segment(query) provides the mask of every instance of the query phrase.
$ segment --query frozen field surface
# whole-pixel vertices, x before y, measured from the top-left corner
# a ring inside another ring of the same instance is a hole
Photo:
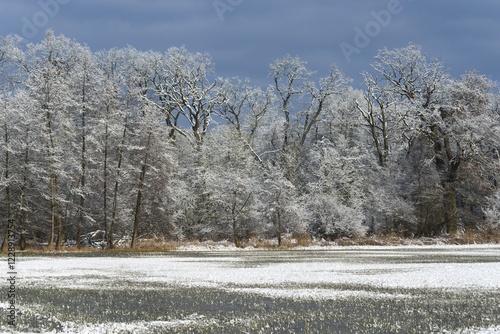
[[[149,254],[59,254],[52,256],[18,256],[17,299],[19,310],[16,329],[7,325],[5,318],[0,321],[2,332],[23,333],[39,332],[52,333],[500,333],[500,245],[475,245],[468,246],[333,247],[282,251],[221,249],[211,250],[192,248],[174,252]]]

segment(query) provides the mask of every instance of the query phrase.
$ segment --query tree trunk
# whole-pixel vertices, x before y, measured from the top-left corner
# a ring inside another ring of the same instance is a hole
[[[141,169],[141,173],[139,179],[138,191],[135,210],[133,230],[131,244],[131,248],[134,248],[138,235],[139,226],[140,220],[140,213],[142,202],[142,190],[146,173],[149,148],[152,134],[151,131],[148,135],[147,143],[145,150],[145,154]]]
[[[140,216],[140,210],[142,202],[142,186],[144,178],[145,172],[145,166],[142,167],[139,183],[139,188],[136,201],[136,205],[134,217],[133,231],[132,236],[131,244],[131,248],[134,248],[138,235]]]
[[[56,249],[60,249],[64,238],[64,234],[62,224],[61,204],[59,198],[60,194],[59,185],[59,180],[57,176],[56,181],[56,189],[57,199],[56,203],[57,221],[57,228],[58,234],[56,242]]]
[[[104,215],[103,218],[103,222],[105,234],[106,243],[108,248],[111,248],[109,244],[110,237],[109,234],[107,215],[107,188],[108,176],[107,167],[108,151],[109,129],[107,121],[106,120],[105,129],[104,155],[103,167],[104,171],[103,190],[103,211]]]
[[[80,196],[78,212],[78,224],[77,243],[77,247],[81,248],[80,239],[82,232],[84,221],[84,211],[85,197],[83,193],[85,188],[86,166],[86,147],[85,110],[82,110],[82,124],[81,122],[82,129],[82,142],[81,161],[81,165],[80,188]],[[82,101],[85,102],[85,96]]]
[[[119,148],[118,157],[118,162],[115,183],[113,195],[112,212],[111,222],[107,242],[109,250],[114,248],[114,242],[113,237],[115,228],[116,218],[117,205],[119,186],[119,181],[123,156],[123,149],[125,142],[127,130],[128,116],[126,116],[124,122],[124,126],[121,143]]]
[[[19,246],[21,250],[25,250],[27,246],[27,242],[26,240],[25,233],[23,232],[21,232],[20,237]]]
[[[26,203],[25,199],[27,195],[28,181],[28,173],[29,151],[29,146],[27,143],[24,151],[23,168],[23,178],[20,189],[21,191],[20,196],[20,200],[17,220],[20,227],[28,227],[24,225],[28,222],[28,216],[27,212],[28,212],[27,208],[25,207]],[[25,137],[27,141],[29,137],[29,130],[26,131]],[[21,235],[24,236],[24,233]]]
[[[323,109],[323,107],[324,99],[322,98],[319,100],[319,104],[317,109],[310,122],[308,122],[306,117],[306,121],[304,125],[304,130],[301,137],[300,144],[301,149],[304,145],[308,135],[314,125],[316,124]]]
[[[281,247],[282,243],[282,222],[280,210],[278,208],[277,213],[277,231],[276,229],[278,242],[278,247]]]
[[[386,110],[384,104],[380,100],[376,99],[378,105],[380,109],[380,114],[377,118],[374,114],[374,110],[375,106],[373,102],[367,96],[367,104],[368,102],[367,110],[363,110],[357,103],[357,109],[361,112],[362,116],[367,123],[370,129],[370,133],[377,152],[380,167],[384,167],[386,166],[389,153],[389,131],[387,127]],[[382,141],[381,143],[380,137],[382,137]],[[377,122],[381,123],[380,126]]]
[[[445,185],[444,199],[444,221],[447,233],[451,235],[456,235],[458,232],[458,226],[457,207],[456,192],[455,188],[454,183],[448,183],[448,181]]]
[[[455,183],[457,179],[458,169],[460,165],[461,160],[459,155],[454,155],[451,147],[449,135],[445,135],[444,140],[444,144],[448,161],[448,165],[446,179],[444,186],[445,190],[445,222],[447,229],[447,233],[454,235],[458,233],[458,224],[456,190]]]
[[[50,111],[46,109],[47,125],[47,129],[49,137],[49,141],[47,144],[49,162],[51,165],[49,168],[50,172],[49,177],[51,197],[51,224],[49,240],[48,245],[48,249],[53,249],[54,245],[55,237],[55,228],[57,212],[57,203],[58,199],[56,190],[58,181],[57,175],[52,164],[54,163],[54,150],[55,146],[54,141],[52,130],[52,119]]]
[[[85,218],[85,213],[84,209],[85,201],[85,194],[84,196],[85,189],[86,167],[86,112],[87,92],[86,88],[88,71],[89,70],[87,60],[84,63],[84,69],[82,81],[81,101],[82,105],[81,114],[81,138],[82,142],[81,151],[81,165],[80,188],[80,195],[79,206],[78,213],[79,211],[78,220],[78,235],[80,238],[82,231],[83,227]],[[80,240],[77,241],[77,247],[80,247]]]
[[[441,181],[441,185],[444,189],[442,201],[443,205],[444,213],[443,215],[444,219],[443,223],[447,233],[452,235],[458,233],[458,218],[457,213],[456,190],[455,184],[457,177],[458,169],[460,165],[460,157],[454,155],[450,144],[449,135],[443,131],[436,125],[431,128],[432,132],[432,139],[434,144],[435,162],[436,169],[440,176]]]
[[[54,176],[51,172],[50,180],[51,202],[51,223],[50,234],[48,244],[48,248],[49,250],[53,248],[54,247],[55,233],[56,210],[55,197],[55,183]]]
[[[7,123],[5,121],[4,125],[5,133],[5,142],[6,146],[5,153],[5,162],[4,167],[5,171],[4,175],[5,177],[5,181],[7,185],[5,189],[6,190],[7,210],[7,222],[4,239],[1,246],[1,251],[4,252],[8,249],[9,235],[9,229],[13,226],[12,207],[12,203],[10,187],[9,176],[9,139]]]
[[[241,247],[241,245],[238,233],[237,215],[236,210],[236,201],[235,199],[231,208],[232,225],[233,235],[233,240],[236,247]],[[235,194],[234,194],[235,196],[237,195]]]
[[[9,234],[8,222],[7,224],[4,231],[4,238],[3,238],[1,247],[0,251],[1,253],[5,253],[7,251],[8,247],[8,232]]]

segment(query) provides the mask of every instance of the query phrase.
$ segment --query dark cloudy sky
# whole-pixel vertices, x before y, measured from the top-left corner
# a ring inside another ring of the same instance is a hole
[[[287,54],[300,57],[309,63],[309,68],[325,76],[331,64],[335,64],[359,85],[360,71],[369,70],[375,53],[383,47],[393,48],[406,46],[410,42],[421,45],[423,50],[428,56],[442,59],[455,76],[474,69],[496,81],[500,81],[500,0],[238,0],[0,0],[0,35],[18,34],[33,42],[40,41],[46,28],[50,28],[97,50],[131,45],[139,49],[163,51],[172,46],[186,46],[188,50],[208,52],[215,61],[217,75],[227,77],[248,77],[258,84],[267,84],[268,65],[274,60]]]

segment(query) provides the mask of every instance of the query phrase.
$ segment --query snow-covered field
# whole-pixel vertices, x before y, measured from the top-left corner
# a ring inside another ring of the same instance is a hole
[[[285,251],[220,249],[216,250],[193,249],[161,254],[122,254],[113,256],[64,254],[53,256],[19,256],[17,284],[20,312],[16,332],[109,333],[315,333],[360,333],[500,333],[500,246],[495,245],[463,246],[337,247]],[[8,333],[9,328],[3,319],[0,324]]]

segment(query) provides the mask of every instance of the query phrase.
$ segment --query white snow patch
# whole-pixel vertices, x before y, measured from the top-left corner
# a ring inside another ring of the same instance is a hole
[[[473,329],[462,331],[456,334],[499,334],[500,332],[500,325],[498,326],[496,326],[485,329]]]
[[[273,298],[285,298],[307,300],[334,300],[344,298],[365,298],[369,297],[380,298],[408,298],[408,296],[400,294],[380,293],[380,292],[357,290],[344,290],[322,289],[321,288],[315,289],[298,289],[288,288],[284,289],[268,288],[226,288],[226,291],[242,293],[251,293]]]
[[[244,294],[257,294],[275,298],[287,298],[311,300],[332,300],[342,298],[408,298],[412,296],[400,291],[392,293],[382,288],[395,288],[500,291],[500,245],[462,246],[447,246],[344,247],[287,251],[239,250],[233,251],[229,249],[205,251],[192,255],[184,252],[134,257],[56,257],[20,256],[16,262],[17,276],[17,288],[28,287],[104,289],[169,289],[181,286],[188,287],[211,287]],[[185,318],[166,321],[123,323],[85,324],[63,323],[64,333],[149,333],[152,329],[167,332],[173,328],[217,321],[194,314]],[[463,330],[459,334],[485,334],[500,333],[500,326]],[[5,303],[0,303],[0,308],[5,307]]]
[[[60,257],[56,258],[42,257],[20,257],[18,265],[18,284],[65,288],[76,288],[80,287],[101,289],[107,286],[118,287],[117,282],[124,281],[135,283],[142,286],[146,283],[161,283],[167,285],[233,287],[292,285],[306,284],[309,286],[329,284],[358,284],[378,287],[462,289],[478,289],[487,290],[500,288],[500,247],[473,247],[447,246],[438,251],[434,248],[412,248],[410,252],[408,247],[386,247],[379,249],[357,247],[350,250],[343,249],[317,253],[305,251],[284,252],[258,251],[236,253],[232,252],[218,254],[214,252],[203,253],[201,257],[165,256],[131,257]],[[473,256],[492,258],[486,263],[455,263],[442,260],[447,257],[460,257]],[[375,256],[381,256],[381,261],[369,260]],[[398,257],[396,261],[383,261],[391,257]],[[418,257],[426,256],[427,261],[419,261]],[[436,263],[427,263],[435,257]]]
[[[165,331],[165,330],[188,326],[192,326],[202,321],[207,321],[202,315],[193,314],[184,319],[169,321],[156,321],[144,322],[122,323],[87,324],[64,323],[62,325],[64,329],[62,333],[69,334],[85,334],[106,333],[110,334],[117,333],[129,333],[146,334],[150,333],[153,329]]]

